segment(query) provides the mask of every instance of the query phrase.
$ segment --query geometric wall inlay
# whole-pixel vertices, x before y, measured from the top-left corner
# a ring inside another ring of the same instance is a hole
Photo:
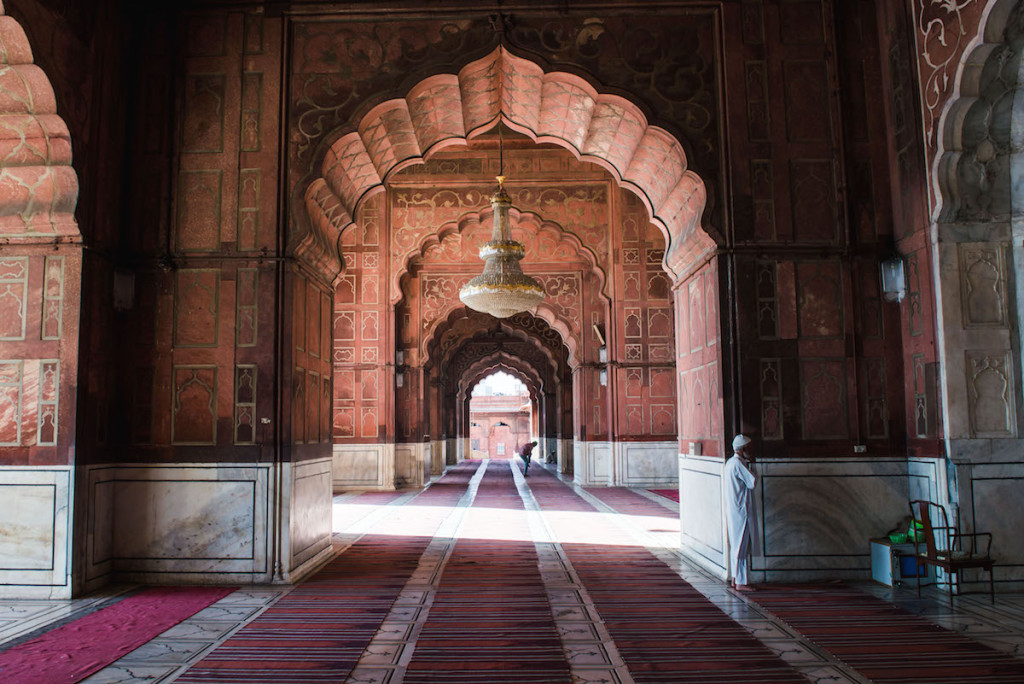
[[[174,346],[179,347],[216,347],[218,339],[219,301],[220,271],[213,269],[183,269],[177,271],[175,294],[174,321]]]
[[[42,323],[41,340],[55,340],[60,339],[62,331],[62,317],[64,286],[65,256],[59,255],[55,256],[46,256],[44,264],[44,282],[42,308]]]
[[[847,404],[847,397],[845,359],[801,359],[800,370],[803,439],[845,439],[849,435]]]
[[[239,268],[237,274],[236,313],[236,347],[252,347],[257,345],[258,315],[258,269],[252,268]]]
[[[22,411],[23,360],[0,360],[0,446],[21,446]]]
[[[0,340],[24,340],[26,333],[26,305],[28,293],[27,289],[29,269],[29,257],[2,257],[0,261]]]
[[[173,372],[173,404],[171,428],[172,432],[172,445],[211,445],[216,443],[216,427],[217,419],[216,404],[218,367],[213,365],[175,365]]]
[[[53,446],[57,444],[60,375],[59,360],[44,360],[40,362],[39,381],[37,446]]]
[[[234,444],[255,444],[255,419],[257,368],[255,364],[237,364],[235,368],[235,409]]]

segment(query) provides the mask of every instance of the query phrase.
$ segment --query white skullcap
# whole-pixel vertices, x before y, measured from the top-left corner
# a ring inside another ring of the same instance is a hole
[[[732,445],[733,449],[735,450],[745,446],[751,443],[753,441],[748,437],[741,434],[737,434],[733,440]]]

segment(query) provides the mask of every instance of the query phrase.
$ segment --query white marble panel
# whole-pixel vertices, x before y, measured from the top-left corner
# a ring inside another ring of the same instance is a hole
[[[420,487],[424,485],[423,474],[422,445],[418,443],[403,443],[394,445],[395,473],[394,487]]]
[[[612,442],[586,442],[580,441],[575,443],[574,456],[574,482],[582,486],[609,485],[613,482],[613,453]]]
[[[320,459],[285,465],[291,469],[292,481],[290,511],[290,540],[291,558],[290,569],[297,568],[330,546],[332,530],[332,494],[331,471],[332,459]]]
[[[961,511],[961,524],[965,529],[992,533],[992,554],[997,562],[995,577],[997,582],[1019,581],[1024,580],[1024,537],[1021,533],[1022,516],[1021,493],[1024,489],[1024,463],[1006,463],[1008,464],[974,466],[970,471],[971,509]]]
[[[395,482],[393,445],[379,444],[335,444],[333,448],[333,486],[336,491],[351,489],[393,489]]]
[[[67,467],[51,466],[0,466],[0,582],[0,598],[69,598],[71,594],[69,552],[72,469]]]
[[[274,500],[270,465],[226,464],[178,464],[171,466],[143,464],[92,467],[88,471],[89,508],[105,514],[89,517],[89,537],[100,540],[109,526],[110,545],[96,544],[86,547],[87,577],[94,578],[107,572],[120,581],[161,582],[207,582],[272,581],[268,527]],[[287,526],[288,510],[280,512]]]
[[[908,499],[913,500],[926,500],[941,503],[946,503],[948,499],[945,471],[946,467],[944,459],[932,458],[908,458]]]
[[[719,458],[678,454],[680,505],[681,548],[687,556],[702,566],[720,576],[726,571],[726,564],[722,480],[724,462]]]
[[[616,442],[615,447],[617,465],[614,486],[637,487],[664,487],[676,485],[678,480],[678,467],[677,462],[678,444],[675,440],[670,442]]]
[[[772,579],[809,579],[819,577],[861,577],[870,566],[868,538],[883,536],[909,514],[907,503],[909,496],[906,460],[851,459],[838,461],[784,460],[761,463],[760,494],[763,536],[764,569]]]

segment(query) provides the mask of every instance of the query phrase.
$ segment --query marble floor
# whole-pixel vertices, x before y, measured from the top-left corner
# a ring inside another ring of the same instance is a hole
[[[596,614],[586,591],[567,563],[561,543],[599,541],[608,524],[626,533],[635,545],[644,547],[812,682],[863,682],[867,680],[812,643],[781,620],[685,560],[676,549],[679,532],[677,518],[621,514],[582,488],[574,490],[598,511],[578,515],[578,538],[555,537],[547,516],[533,498],[528,481],[515,469],[516,485],[526,507],[521,511],[494,510],[469,513],[475,492],[474,480],[457,504],[439,514],[416,506],[416,492],[404,493],[385,505],[361,505],[356,494],[336,495],[334,502],[335,546],[339,552],[366,534],[416,533],[419,526],[430,524],[433,538],[414,573],[349,678],[349,682],[397,684],[403,681],[404,668],[416,646],[416,639],[437,588],[439,574],[457,539],[484,534],[491,539],[527,534],[537,550],[539,568],[575,682],[624,683],[634,681],[600,620],[587,620],[584,616]],[[286,586],[252,586],[236,591],[83,681],[94,684],[174,681],[192,665],[292,590]],[[928,592],[919,600],[913,587],[893,589],[865,581],[857,587],[936,623],[1024,660],[1024,594],[1000,594],[994,607],[983,594],[958,597],[952,610],[945,597]],[[84,598],[67,601],[43,600],[0,600],[0,651],[99,607],[133,587],[117,586]],[[668,511],[677,504],[645,490],[635,490]],[[526,525],[507,525],[509,515],[523,516]],[[478,485],[483,469],[474,479]]]

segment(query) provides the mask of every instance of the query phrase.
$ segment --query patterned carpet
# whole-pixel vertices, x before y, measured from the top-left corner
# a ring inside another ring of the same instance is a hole
[[[498,541],[471,537],[496,536],[487,528],[495,518],[474,516],[470,513],[463,530],[465,538],[459,540],[444,570],[437,593],[403,680],[406,684],[433,683],[497,684],[502,682],[519,683],[567,683],[572,681],[538,568],[538,560],[534,544],[528,541]],[[491,462],[474,501],[473,509],[524,510],[507,462]],[[503,536],[529,539],[525,517],[519,516],[501,522]]]
[[[957,633],[937,626],[892,604],[849,587],[838,585],[790,586],[768,585],[751,595],[751,599],[874,682],[885,683],[909,682],[950,683],[983,682],[1024,683],[1024,661],[990,648]]]
[[[808,681],[645,549],[636,547],[622,530],[610,528],[601,532],[607,544],[562,544],[568,557],[595,604],[615,644],[636,682],[658,682],[683,684],[690,682],[801,682]],[[545,470],[530,479],[531,491],[543,511],[550,512],[549,521],[556,533],[573,534],[571,512],[596,510],[567,486]],[[615,500],[634,514],[644,509],[641,500],[651,507],[647,515],[659,508],[657,504],[631,492],[605,490],[603,499]]]
[[[396,598],[418,565],[431,537],[407,537],[377,534],[364,537],[187,671],[177,682],[192,684],[211,682],[274,682],[278,684],[297,684],[344,681],[390,610]],[[417,505],[451,507],[462,495],[475,466],[465,465],[454,469],[437,483],[417,497]]]

